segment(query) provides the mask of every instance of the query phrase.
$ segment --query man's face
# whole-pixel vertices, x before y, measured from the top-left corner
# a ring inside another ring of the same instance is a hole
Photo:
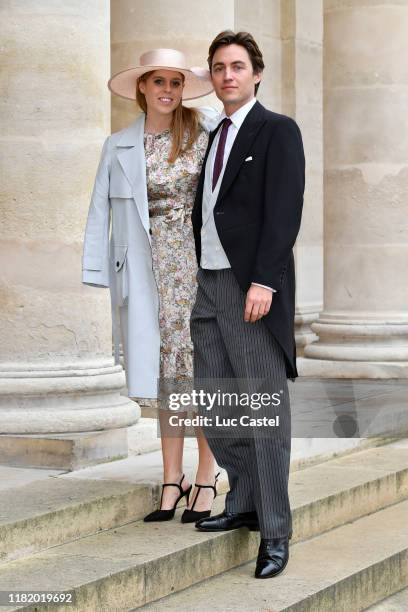
[[[212,80],[216,95],[224,104],[225,109],[228,114],[232,113],[254,97],[254,87],[261,79],[261,73],[257,74],[254,73],[250,58],[246,49],[240,45],[234,44],[224,45],[217,49],[213,57],[211,71]]]

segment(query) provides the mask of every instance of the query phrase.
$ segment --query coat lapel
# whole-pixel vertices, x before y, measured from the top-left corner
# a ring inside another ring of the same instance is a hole
[[[264,107],[257,101],[247,115],[239,130],[232,147],[225,170],[217,199],[217,203],[222,199],[232,184],[237,174],[254,139],[265,121],[264,111]]]
[[[144,146],[144,137],[145,115],[143,112],[123,133],[116,145],[118,149],[117,157],[121,167],[127,179],[132,187],[132,194],[143,225],[148,235],[150,226],[148,208],[146,177],[146,164]]]

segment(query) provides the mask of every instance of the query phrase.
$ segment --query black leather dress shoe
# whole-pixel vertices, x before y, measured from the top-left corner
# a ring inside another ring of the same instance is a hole
[[[283,571],[287,564],[289,559],[289,541],[288,537],[282,537],[284,538],[261,539],[256,566],[255,577],[263,579],[272,577],[277,575]]]
[[[226,531],[236,529],[242,527],[247,527],[252,531],[259,531],[259,525],[256,512],[238,513],[232,513],[225,511],[221,513],[221,514],[199,520],[195,525],[198,530],[203,531]]]

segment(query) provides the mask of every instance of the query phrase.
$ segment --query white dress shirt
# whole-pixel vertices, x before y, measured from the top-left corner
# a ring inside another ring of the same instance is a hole
[[[228,129],[224,152],[222,169],[213,192],[212,187],[212,180],[216,154],[220,137],[221,129],[219,129],[214,139],[206,162],[202,209],[201,250],[201,257],[200,264],[203,269],[223,269],[231,267],[229,261],[220,241],[216,228],[213,213],[229,156],[234,142],[239,130],[247,115],[257,101],[255,97],[229,116],[231,123]],[[274,289],[258,283],[251,284],[266,288],[275,292]],[[219,118],[220,123],[226,116],[224,109]]]

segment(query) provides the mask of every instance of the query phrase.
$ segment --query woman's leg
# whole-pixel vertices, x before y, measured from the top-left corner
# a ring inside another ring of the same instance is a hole
[[[168,418],[172,413],[166,410],[158,410],[159,414],[163,463],[163,483],[180,483],[183,473],[184,427],[178,427],[170,426],[168,422]],[[178,487],[164,487],[161,509],[166,510],[173,508],[174,504],[180,493]],[[191,485],[186,476],[181,485],[184,491]],[[186,413],[180,413],[179,416],[185,416]]]
[[[195,430],[198,447],[198,464],[196,476],[196,483],[203,485],[214,485],[215,475],[215,460],[201,427],[196,427]],[[198,491],[200,491],[194,509],[196,511],[210,510],[214,497],[214,493],[212,489],[198,489],[194,487],[188,507],[190,510]]]

